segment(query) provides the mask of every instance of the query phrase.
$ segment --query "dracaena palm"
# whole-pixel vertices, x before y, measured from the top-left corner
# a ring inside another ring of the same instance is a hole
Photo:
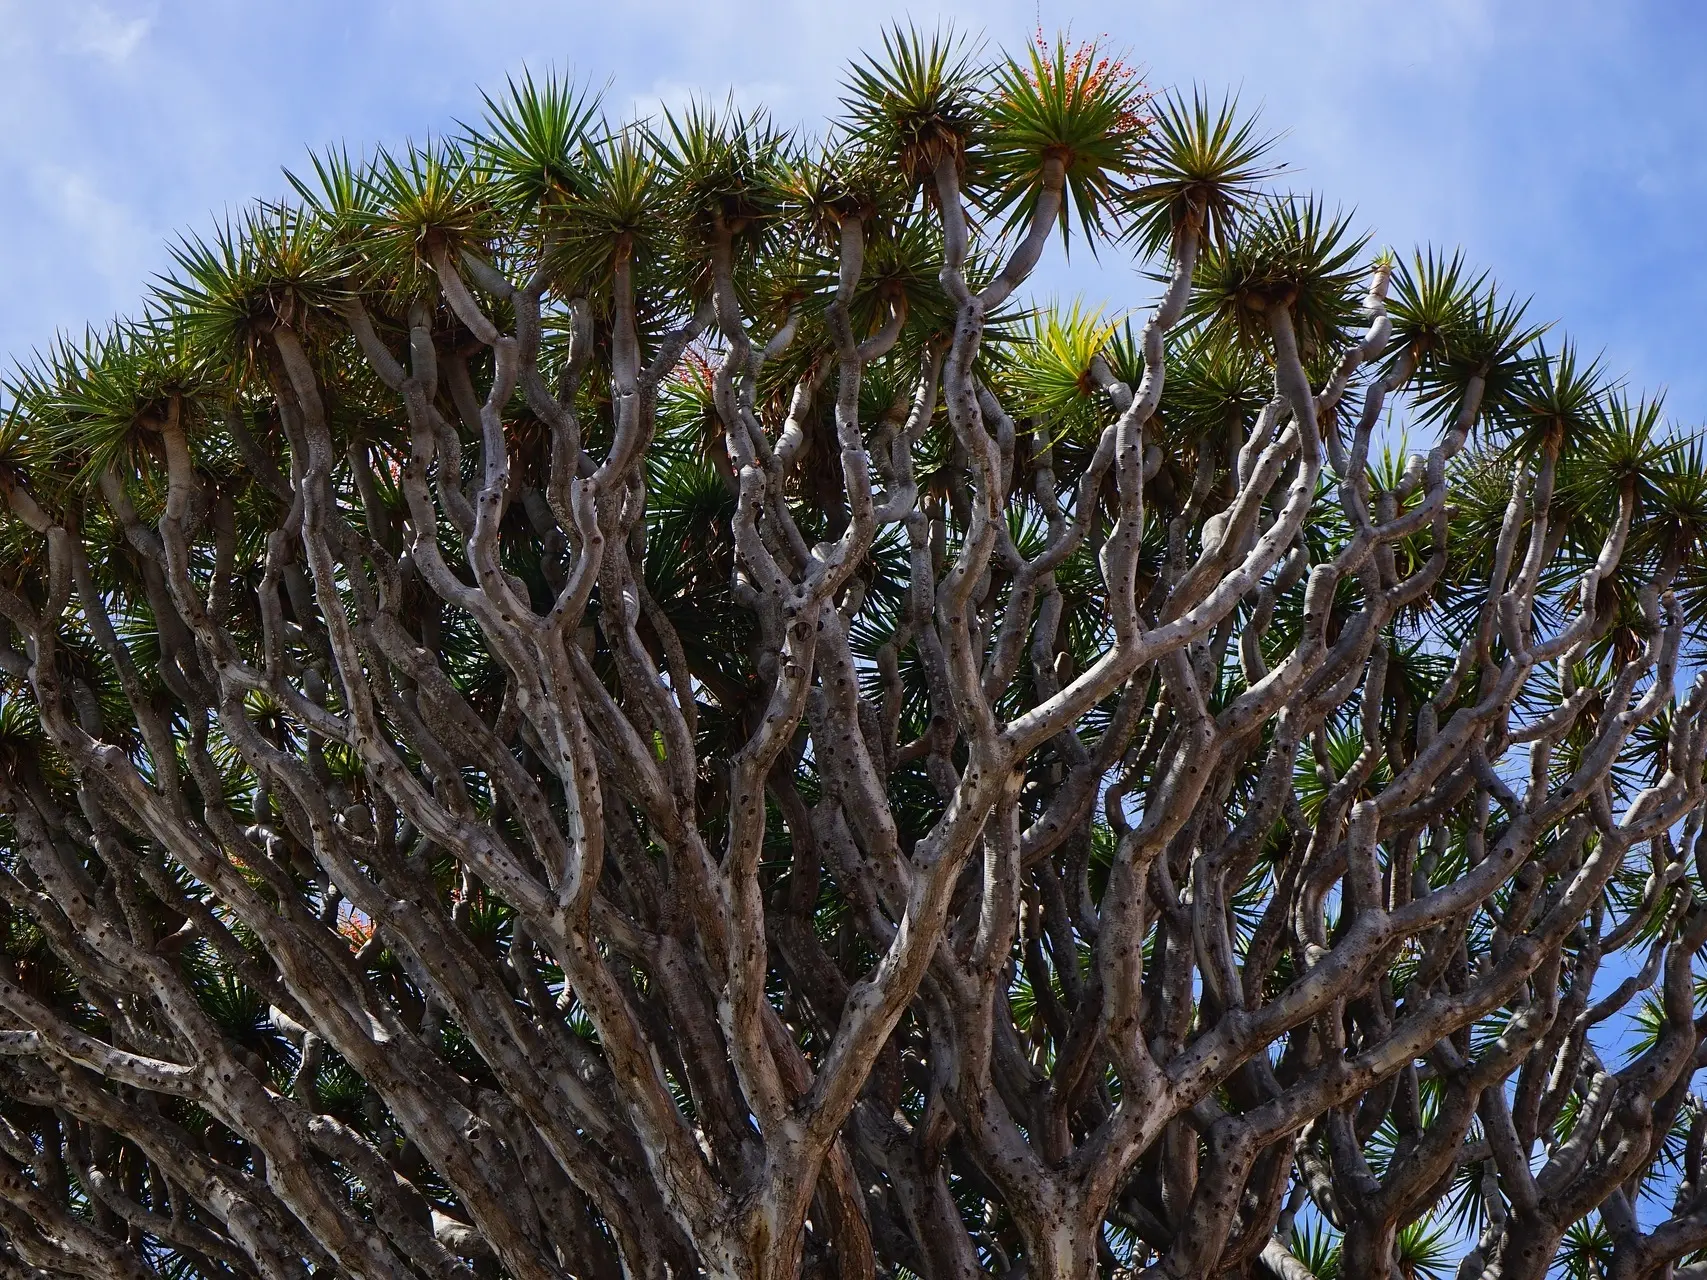
[[[1161,412],[1165,428],[1176,440],[1227,439],[1231,427],[1243,428],[1273,395],[1272,372],[1257,350],[1222,333],[1202,329],[1181,342],[1170,355],[1177,365],[1164,390]]]
[[[1007,214],[1012,227],[1029,225],[1053,165],[1066,192],[1058,213],[1064,245],[1068,243],[1072,221],[1077,218],[1086,240],[1093,246],[1107,234],[1124,190],[1144,169],[1144,144],[1151,122],[1145,108],[1149,97],[1136,72],[1121,56],[1093,43],[1071,46],[1063,39],[1028,47],[1024,60],[1010,59],[998,69],[990,113],[990,139],[984,177],[992,185],[991,209]]]
[[[1466,341],[1474,299],[1488,282],[1487,272],[1471,275],[1460,249],[1449,257],[1431,245],[1397,266],[1389,309],[1396,349],[1391,359],[1398,359],[1401,352],[1417,363],[1429,358],[1449,359],[1457,342]]]
[[[1495,421],[1496,428],[1509,439],[1509,447],[1521,454],[1546,449],[1576,448],[1579,440],[1593,433],[1603,412],[1604,399],[1610,390],[1600,359],[1585,361],[1567,338],[1556,353],[1549,353],[1543,341],[1537,344],[1536,353],[1508,398],[1503,412]]]
[[[931,176],[944,160],[964,171],[970,149],[980,141],[988,127],[979,103],[983,68],[978,64],[979,49],[962,34],[944,28],[927,37],[915,28],[896,26],[883,32],[883,56],[870,55],[850,69],[843,103],[853,137],[892,164],[910,186],[932,198]]]
[[[1082,443],[1098,433],[1104,416],[1102,391],[1096,382],[1094,364],[1116,332],[1119,320],[1105,318],[1101,311],[1076,300],[1064,310],[1057,306],[1041,308],[1031,317],[1023,340],[1018,344],[1009,378],[1023,412],[1043,425],[1046,432],[1054,438],[1074,436]]]
[[[1472,425],[1497,417],[1509,407],[1534,359],[1534,346],[1547,327],[1527,320],[1527,304],[1503,295],[1484,272],[1463,283],[1463,270],[1437,257],[1425,257],[1399,276],[1397,294],[1400,335],[1412,341],[1426,339],[1416,377],[1416,397],[1419,407],[1467,434]]]
[[[500,189],[498,200],[519,217],[537,216],[538,211],[573,200],[580,181],[582,148],[599,122],[601,98],[551,74],[538,82],[528,70],[518,79],[510,78],[505,95],[483,95],[486,110],[483,125],[468,128],[468,145],[492,173]]]
[[[1269,148],[1229,99],[1149,93],[1098,45],[1045,41],[1008,60],[953,35],[898,28],[848,75],[845,111],[817,137],[726,106],[621,120],[567,81],[521,75],[452,140],[312,156],[291,191],[177,247],[174,269],[130,319],[55,342],[5,381],[0,452],[0,1274],[214,1280],[811,1280],[864,1278],[1537,1280],[1550,1268],[1686,1276],[1707,1240],[1700,1103],[1707,684],[1695,683],[1706,604],[1707,467],[1697,440],[1542,328],[1458,253],[1375,254],[1330,203],[1268,191]],[[1038,257],[1072,226],[1103,254],[1164,277],[1162,296],[1047,304]]]
[[[588,292],[602,294],[618,264],[657,261],[666,251],[669,233],[667,221],[668,196],[660,161],[649,135],[637,126],[627,126],[589,140],[582,146],[574,196],[554,212],[550,266],[560,278],[577,282]]]
[[[1572,440],[1562,468],[1559,495],[1581,519],[1569,532],[1585,549],[1594,542],[1595,531],[1607,528],[1616,515],[1621,501],[1633,501],[1645,512],[1657,516],[1665,493],[1665,479],[1672,473],[1688,474],[1693,460],[1685,458],[1679,467],[1674,460],[1688,445],[1663,422],[1663,400],[1657,397],[1632,401],[1626,391],[1613,388],[1592,405],[1591,421],[1578,424],[1578,437]],[[1663,537],[1664,521],[1651,528],[1645,518],[1639,537],[1650,544]],[[1685,493],[1674,491],[1672,497],[1683,498]]]
[[[195,330],[203,350],[213,353],[241,352],[246,359],[235,367],[247,372],[256,353],[265,348],[268,331],[278,323],[305,323],[340,297],[351,263],[330,236],[330,227],[311,210],[278,204],[257,206],[220,226],[209,240],[188,236],[170,248],[175,268],[159,285],[159,302]]]
[[[1214,106],[1201,90],[1194,90],[1190,101],[1174,92],[1154,103],[1145,139],[1146,152],[1141,176],[1126,200],[1133,216],[1127,234],[1150,258],[1170,249],[1180,229],[1190,226],[1209,246],[1224,246],[1239,218],[1250,208],[1256,190],[1278,170],[1263,160],[1274,141],[1258,133],[1254,117],[1243,116],[1231,96]]]
[[[670,195],[670,214],[682,224],[686,234],[708,245],[724,233],[743,245],[755,241],[775,224],[784,196],[781,187],[785,139],[762,110],[740,114],[731,103],[719,110],[696,102],[679,114],[666,110],[653,142]]]
[[[1276,308],[1292,314],[1302,353],[1313,360],[1344,344],[1361,313],[1357,287],[1365,273],[1361,255],[1368,236],[1353,234],[1349,214],[1329,214],[1315,198],[1281,197],[1265,200],[1241,226],[1238,236],[1208,249],[1199,272],[1193,309],[1212,329],[1230,332],[1251,343],[1267,332],[1267,314]]]

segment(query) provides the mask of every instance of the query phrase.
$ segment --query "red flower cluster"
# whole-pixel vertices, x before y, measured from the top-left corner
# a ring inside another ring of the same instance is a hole
[[[370,918],[346,905],[340,915],[336,931],[350,943],[352,950],[358,951],[373,937],[374,925]]]
[[[1106,33],[1094,40],[1081,42],[1067,51],[1063,71],[1063,83],[1074,88],[1081,101],[1101,96],[1126,97],[1127,101],[1117,117],[1120,128],[1138,131],[1146,129],[1154,120],[1143,109],[1155,95],[1144,87],[1140,71],[1122,57],[1105,53],[1107,37]],[[1039,55],[1034,64],[1034,82],[1041,88],[1051,88],[1056,74],[1056,43],[1039,27],[1032,38]]]

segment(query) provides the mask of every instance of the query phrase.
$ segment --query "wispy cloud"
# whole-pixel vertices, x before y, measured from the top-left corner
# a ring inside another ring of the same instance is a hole
[[[62,231],[78,245],[83,266],[102,277],[113,288],[134,288],[138,262],[153,258],[158,235],[121,201],[104,191],[98,180],[90,174],[52,163],[38,164],[31,176],[30,188],[38,204],[49,212]]]
[[[654,118],[662,109],[678,116],[691,105],[697,104],[716,110],[729,103],[738,112],[748,112],[761,108],[768,110],[774,118],[787,119],[793,103],[789,85],[781,82],[757,82],[718,87],[678,80],[656,82],[646,90],[636,94],[630,99],[630,113],[633,118]]]
[[[155,22],[153,12],[127,17],[101,4],[89,3],[71,8],[63,17],[66,24],[65,45],[67,51],[92,55],[114,67],[127,63],[150,32]]]

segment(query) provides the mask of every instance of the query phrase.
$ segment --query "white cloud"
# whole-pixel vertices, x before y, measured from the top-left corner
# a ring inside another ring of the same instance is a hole
[[[74,7],[66,15],[67,29],[65,43],[69,51],[91,54],[115,67],[128,62],[154,25],[154,15],[150,13],[126,18],[98,2]]]
[[[54,164],[41,164],[31,173],[31,184],[38,203],[58,225],[56,239],[59,243],[75,245],[85,267],[103,279],[116,292],[135,292],[138,263],[153,259],[159,234],[143,225],[130,208],[106,193],[90,175]]]
[[[670,80],[656,82],[645,91],[633,95],[629,102],[632,118],[654,117],[663,109],[678,116],[694,102],[716,110],[730,102],[737,111],[746,112],[763,107],[782,123],[790,123],[791,87],[781,82],[740,83],[724,87]]]

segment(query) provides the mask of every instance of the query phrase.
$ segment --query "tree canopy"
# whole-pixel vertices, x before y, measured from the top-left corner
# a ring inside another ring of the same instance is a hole
[[[1289,190],[1265,134],[1231,99],[1152,91],[1107,47],[1039,40],[1012,57],[949,34],[896,29],[848,71],[841,114],[812,137],[728,104],[617,121],[571,80],[523,75],[486,99],[481,123],[395,151],[317,153],[290,189],[175,247],[175,265],[130,318],[59,341],[9,379],[0,444],[0,1275],[405,1280],[992,1280],[1707,1277],[1706,1106],[1690,1090],[1707,1050],[1694,958],[1707,941],[1707,679],[1695,679],[1707,606],[1707,461],[1701,444],[1451,251],[1376,252],[1349,215]],[[1055,241],[1156,299],[1142,311],[1040,305],[1034,273]]]

